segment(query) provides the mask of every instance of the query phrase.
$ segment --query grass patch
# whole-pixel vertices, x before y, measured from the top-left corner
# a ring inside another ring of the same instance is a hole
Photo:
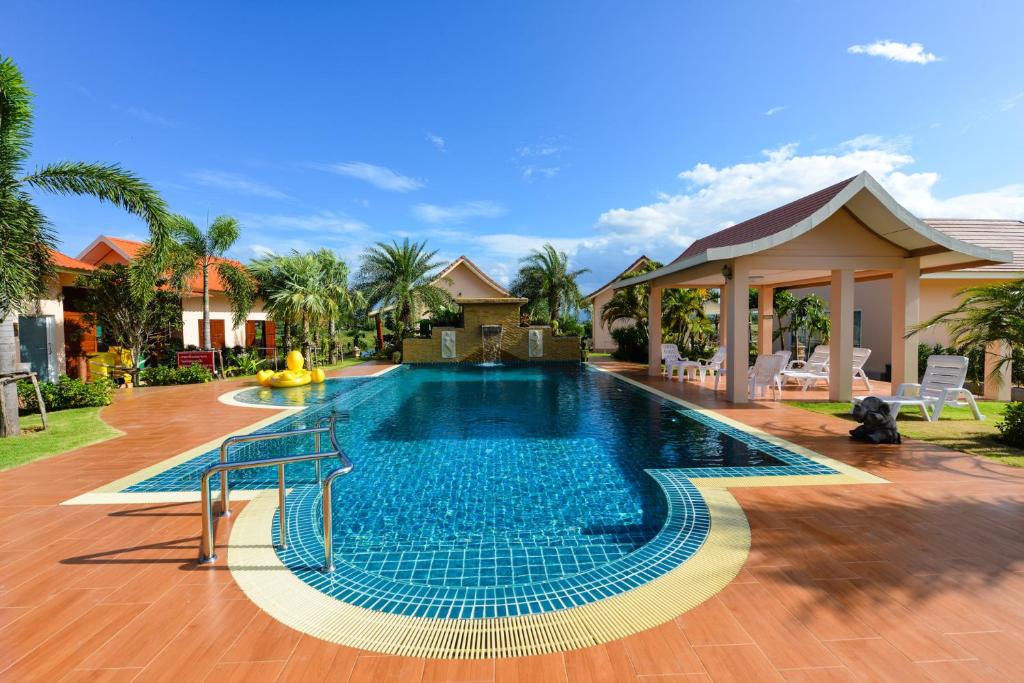
[[[347,358],[343,361],[329,365],[317,366],[326,371],[336,370],[360,364],[366,362],[366,360],[361,358]]]
[[[1012,447],[999,440],[1000,433],[995,424],[1001,421],[1008,403],[992,401],[978,401],[979,408],[985,417],[984,421],[974,420],[969,408],[944,408],[940,420],[936,422],[926,422],[917,409],[904,408],[898,419],[899,432],[905,437],[924,441],[962,452],[987,457],[1011,466],[1024,467],[1024,449]],[[786,402],[791,405],[814,412],[833,415],[853,422],[850,403],[814,402]]]
[[[106,424],[100,417],[101,407],[89,407],[48,413],[49,428],[43,432],[39,414],[20,416],[21,435],[4,439],[0,443],[0,470],[12,468],[38,459],[60,454],[74,449],[121,435],[120,431]]]

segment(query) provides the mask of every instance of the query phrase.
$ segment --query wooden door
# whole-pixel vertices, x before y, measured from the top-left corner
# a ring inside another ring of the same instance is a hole
[[[222,319],[210,319],[211,339],[212,341],[211,348],[216,349],[224,348],[225,344],[225,321]],[[203,320],[197,320],[200,344],[200,347],[205,349],[206,345]]]
[[[96,329],[83,321],[83,313],[64,310],[64,329],[65,347],[66,371],[69,376],[75,377],[79,376],[79,357],[89,354],[96,353],[98,348]]]

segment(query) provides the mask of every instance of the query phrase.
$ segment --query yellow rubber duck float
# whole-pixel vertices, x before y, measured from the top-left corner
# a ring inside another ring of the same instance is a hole
[[[295,387],[303,386],[312,383],[319,384],[325,381],[325,374],[323,370],[318,368],[311,371],[304,369],[304,360],[302,354],[297,350],[293,350],[286,355],[286,370],[275,372],[271,370],[263,370],[256,375],[257,383],[261,386],[278,388]]]

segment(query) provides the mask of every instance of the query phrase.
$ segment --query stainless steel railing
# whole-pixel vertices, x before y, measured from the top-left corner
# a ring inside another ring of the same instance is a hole
[[[287,548],[286,529],[287,516],[285,500],[286,494],[285,465],[294,463],[313,461],[316,467],[318,483],[322,483],[324,528],[329,530],[332,516],[331,503],[331,487],[335,479],[352,471],[353,465],[338,445],[335,429],[338,416],[334,414],[317,421],[316,427],[283,432],[232,436],[223,442],[220,450],[221,462],[209,466],[202,472],[200,480],[202,520],[202,530],[198,562],[204,564],[216,561],[214,518],[210,482],[212,476],[219,473],[221,477],[221,515],[230,515],[228,477],[230,471],[276,466],[278,470],[279,517],[279,548]],[[312,433],[314,440],[314,452],[234,462],[227,462],[228,447],[233,444],[272,440]],[[325,572],[334,570],[331,537],[329,533],[324,536]],[[331,472],[325,480],[321,476],[321,460],[337,456],[341,467]],[[320,434],[327,433],[332,447],[330,451],[320,452]],[[321,426],[326,421],[328,426]]]

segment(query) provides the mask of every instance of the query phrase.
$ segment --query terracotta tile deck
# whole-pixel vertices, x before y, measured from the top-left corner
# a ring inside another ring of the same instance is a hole
[[[1024,471],[912,441],[900,447],[867,447],[849,442],[847,422],[768,401],[735,407],[693,384],[647,379],[638,366],[604,363],[639,380],[890,480],[890,485],[732,489],[752,524],[752,552],[741,575],[717,596],[672,622],[620,641],[571,653],[497,661],[432,661],[377,655],[319,641],[275,623],[244,596],[222,564],[197,569],[198,504],[57,506],[62,501],[268,416],[267,410],[223,406],[215,398],[238,383],[148,389],[121,395],[102,415],[126,436],[0,474],[0,680],[23,681],[299,681],[649,681],[989,681],[1024,680]],[[366,364],[345,370],[348,375],[380,369]],[[230,524],[222,524],[217,533],[226,539]]]

